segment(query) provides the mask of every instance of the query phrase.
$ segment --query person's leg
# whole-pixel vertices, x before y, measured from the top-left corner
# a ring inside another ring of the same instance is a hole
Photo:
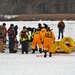
[[[11,39],[9,41],[9,52],[12,53],[14,52],[14,41],[15,40]]]
[[[42,47],[43,49],[42,43],[38,43],[39,51],[41,54],[42,52]]]
[[[63,29],[62,32],[62,39],[64,37],[63,33]]]
[[[60,28],[58,34],[58,39],[60,39]]]
[[[38,51],[38,48],[36,43],[35,51]]]
[[[47,54],[46,50],[44,50],[44,56],[46,59]]]
[[[28,41],[26,39],[24,48],[26,53],[27,55],[28,53]]]
[[[52,52],[49,52],[49,57],[53,56],[52,55]]]
[[[22,54],[24,54],[24,48],[25,44],[24,46],[24,41],[22,41]]]
[[[9,53],[12,53],[11,48],[11,41],[9,39]]]
[[[12,53],[14,53],[14,47],[15,43],[13,39],[12,39],[11,50],[12,48]]]

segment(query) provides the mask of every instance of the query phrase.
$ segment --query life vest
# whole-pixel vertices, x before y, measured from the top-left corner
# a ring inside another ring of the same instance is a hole
[[[27,38],[28,34],[27,36],[26,31],[21,31],[21,38]]]

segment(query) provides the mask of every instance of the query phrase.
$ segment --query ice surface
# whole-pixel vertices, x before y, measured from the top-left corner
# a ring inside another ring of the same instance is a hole
[[[45,58],[43,57],[37,57],[35,56],[40,53],[37,52],[35,54],[31,54],[31,52],[28,53],[30,54],[21,54],[21,52],[22,51],[18,50],[18,53],[14,54],[15,53],[11,54],[9,53],[8,49],[4,52],[6,53],[0,53],[0,75],[75,75],[75,52],[73,52],[70,54],[61,56],[59,53],[59,55]],[[20,32],[23,26],[30,27],[35,27],[37,28],[38,23],[46,23],[52,28],[54,33],[55,33],[56,38],[57,40],[58,32],[57,23],[60,21],[8,21],[6,22],[5,20],[5,22],[7,26],[7,28],[9,27],[12,22],[14,25],[18,25],[19,26],[19,30],[18,31]],[[66,27],[64,31],[64,36],[68,36],[74,39],[75,41],[74,37],[75,39],[75,21],[64,21],[66,26]],[[4,21],[0,22],[0,24],[4,23],[2,22]]]

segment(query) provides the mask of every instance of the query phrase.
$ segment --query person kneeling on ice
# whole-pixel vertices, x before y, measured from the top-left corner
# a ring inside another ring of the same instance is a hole
[[[29,35],[27,30],[25,26],[24,26],[22,31],[20,33],[20,41],[22,45],[22,53],[23,55],[25,50],[26,54],[28,54],[28,42],[30,39],[30,35]]]
[[[52,35],[52,28],[51,31],[49,27],[46,31],[44,41],[44,57],[48,56],[47,55],[47,52],[49,52],[49,57],[53,56],[51,55],[52,53],[52,49],[51,51],[52,45],[52,44],[54,41],[53,36],[52,38],[53,33]]]

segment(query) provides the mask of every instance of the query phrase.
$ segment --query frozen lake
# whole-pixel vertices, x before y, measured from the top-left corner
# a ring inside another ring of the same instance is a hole
[[[0,53],[0,75],[75,75],[75,52],[71,52],[73,53],[66,55],[68,54],[61,55],[61,54],[50,57],[45,58],[43,57],[37,57],[35,56],[40,53],[37,52],[35,54],[31,54],[31,52],[28,53],[30,54],[25,55],[27,54],[21,54],[21,51],[18,51],[18,53],[14,54],[15,53],[11,54],[8,52],[8,49],[4,52],[6,53]],[[41,23],[43,26],[43,23],[45,23],[49,25],[53,30],[54,34],[55,32],[56,40],[58,35],[58,30],[57,25],[59,21],[8,21],[6,22],[5,20],[6,26],[7,24],[7,28],[9,27],[12,22],[14,25],[18,25],[19,29],[18,31],[20,32],[23,26],[30,27],[36,27],[37,29],[38,23]],[[64,20],[65,24],[64,36],[68,36],[72,38],[74,41],[75,39],[74,40],[75,36],[75,21],[65,21]],[[0,22],[0,24],[4,23],[4,22]]]
[[[9,28],[10,24],[18,25],[19,28],[18,31],[19,32],[22,30],[23,26],[29,27],[33,27],[37,28],[38,27],[38,23],[41,23],[43,27],[43,23],[49,24],[47,25],[52,28],[54,33],[56,37],[57,40],[58,34],[58,30],[57,25],[59,21],[6,21],[8,22],[5,21],[7,28]],[[74,32],[75,34],[75,21],[64,21],[65,25],[64,36],[68,36],[71,37],[74,41],[75,36]],[[2,23],[4,22],[0,22],[0,26]],[[18,37],[18,36],[17,35],[17,37]]]

